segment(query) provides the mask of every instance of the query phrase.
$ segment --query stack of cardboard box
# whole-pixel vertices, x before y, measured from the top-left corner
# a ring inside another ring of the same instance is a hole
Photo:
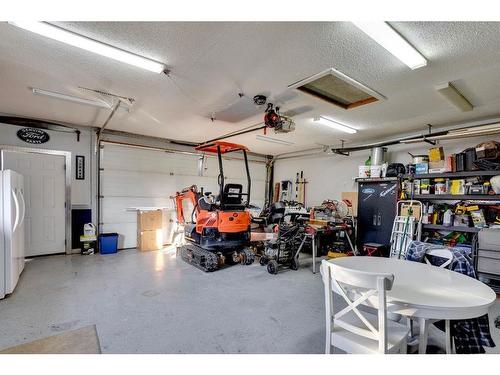
[[[163,246],[163,223],[162,210],[156,210],[140,211],[137,211],[137,226],[138,230],[137,239],[138,241],[137,248],[141,251],[161,250]]]

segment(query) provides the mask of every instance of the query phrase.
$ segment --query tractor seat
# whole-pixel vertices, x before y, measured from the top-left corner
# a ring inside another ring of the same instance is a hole
[[[230,210],[239,211],[244,210],[246,206],[241,202],[243,202],[242,197],[247,194],[242,193],[244,187],[240,184],[236,184],[231,183],[224,185],[223,198],[224,203],[222,209],[226,210]]]
[[[201,197],[198,201],[199,208],[202,210],[210,211],[214,211],[216,209],[216,205],[210,202],[208,196],[209,198],[210,193],[208,193],[204,195],[206,196]]]

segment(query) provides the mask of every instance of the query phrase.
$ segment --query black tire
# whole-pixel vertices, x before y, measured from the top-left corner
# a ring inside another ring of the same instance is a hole
[[[266,257],[262,256],[261,255],[259,262],[259,263],[261,266],[265,266],[268,262],[268,259]]]
[[[271,274],[272,274],[276,275],[278,272],[278,264],[276,260],[270,260],[267,265],[267,271]]]
[[[295,271],[299,269],[299,263],[298,259],[294,257],[291,261],[290,268],[291,269]]]
[[[242,261],[240,262],[244,265],[250,265],[254,262],[255,258],[255,256],[253,252],[248,248],[241,250]]]

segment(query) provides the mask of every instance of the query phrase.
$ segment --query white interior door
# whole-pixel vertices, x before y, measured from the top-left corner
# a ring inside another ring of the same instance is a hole
[[[25,223],[25,256],[45,255],[65,252],[65,156],[55,155],[18,152],[2,150],[3,169],[10,169],[24,175],[24,194],[26,206]]]

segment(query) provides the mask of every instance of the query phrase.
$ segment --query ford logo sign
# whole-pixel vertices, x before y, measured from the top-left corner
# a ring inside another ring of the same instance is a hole
[[[48,142],[50,138],[49,134],[42,130],[35,128],[23,128],[17,131],[17,137],[27,143],[34,144],[42,144]]]
[[[375,189],[371,188],[366,188],[362,190],[362,193],[367,194],[371,194],[375,193]]]

